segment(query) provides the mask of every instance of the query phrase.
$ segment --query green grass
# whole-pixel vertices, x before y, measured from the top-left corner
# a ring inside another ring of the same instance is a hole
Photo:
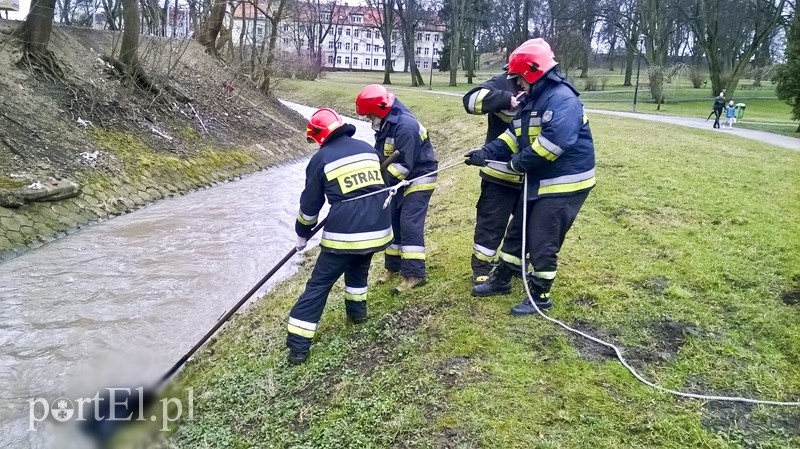
[[[293,369],[284,364],[285,319],[309,274],[314,259],[306,258],[300,273],[282,284],[234,320],[182,373],[173,391],[194,387],[194,420],[182,422],[163,446],[192,448],[301,447],[310,448],[375,447],[629,448],[746,447],[782,448],[800,446],[800,409],[721,404],[679,399],[641,385],[601,349],[568,334],[539,318],[511,318],[507,310],[522,298],[518,281],[511,296],[482,299],[471,298],[469,259],[479,181],[475,168],[460,166],[442,174],[428,215],[427,241],[430,282],[412,295],[390,297],[389,286],[372,286],[369,294],[370,322],[357,328],[345,323],[341,284],[332,291],[308,364]],[[597,150],[598,185],[590,195],[561,252],[559,276],[554,289],[554,317],[623,345],[633,364],[649,378],[669,388],[781,400],[800,400],[800,256],[800,154],[728,135],[601,116],[591,117]],[[429,129],[440,160],[447,163],[483,141],[484,120],[464,114],[458,98],[403,91],[397,95]],[[280,97],[352,113],[352,104],[360,86],[324,82],[285,82]],[[372,265],[377,273],[382,258],[376,257]]]
[[[798,123],[791,120],[791,107],[775,96],[774,86],[765,81],[761,87],[745,90],[740,87],[744,85],[752,85],[752,80],[742,80],[736,93],[736,103],[742,102],[747,105],[743,119],[736,125],[739,127],[772,132],[794,137],[800,137],[797,132]],[[676,77],[672,83],[665,84],[664,90],[666,101],[659,109],[650,97],[650,91],[646,88],[640,89],[637,96],[637,111],[643,113],[704,118],[710,113],[714,97],[708,88],[694,89],[688,79]],[[603,91],[585,91],[585,79],[572,78],[576,88],[581,92],[581,99],[588,108],[629,112],[633,110],[634,87],[622,85],[624,77],[617,72],[611,73],[600,69],[590,71],[589,77],[607,77],[608,81]],[[319,84],[326,85],[333,83],[342,86],[355,86],[359,88],[370,83],[382,83],[383,73],[365,72],[329,72]],[[433,90],[455,94],[463,93],[472,88],[460,70],[457,87],[449,87],[449,74],[433,71]],[[410,88],[410,75],[406,73],[394,73],[392,76],[393,88],[399,95],[411,91],[424,91],[429,89],[428,82],[430,73],[423,73],[426,86]],[[479,71],[473,81],[476,86],[498,72]],[[641,82],[648,82],[643,74]],[[287,85],[296,85],[294,81],[289,81]]]

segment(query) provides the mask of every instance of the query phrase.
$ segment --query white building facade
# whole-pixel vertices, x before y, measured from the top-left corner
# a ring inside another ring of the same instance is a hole
[[[314,58],[321,35],[323,35],[318,58],[322,68],[330,70],[384,71],[387,62],[385,48],[388,44],[391,54],[391,61],[395,71],[404,71],[405,61],[399,24],[394,28],[389,44],[383,41],[377,22],[380,12],[372,8],[338,5],[331,9],[316,11],[301,11],[280,22],[278,47],[284,58],[301,57]],[[414,62],[421,71],[436,69],[443,44],[444,25],[422,22],[415,32]],[[239,36],[244,26],[252,31],[253,21],[243,16],[249,14],[246,9],[242,9],[240,14],[234,14],[233,37]],[[255,22],[255,42],[259,43],[268,37],[268,24],[261,18]],[[253,33],[245,30],[246,35]]]

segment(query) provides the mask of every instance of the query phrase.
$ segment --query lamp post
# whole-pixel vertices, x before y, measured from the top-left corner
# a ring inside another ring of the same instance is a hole
[[[640,75],[640,69],[643,50],[642,49],[644,41],[644,35],[639,35],[638,45],[639,49],[639,54],[637,66],[637,70],[636,83],[633,104],[633,112],[636,112],[636,108],[638,92]]]

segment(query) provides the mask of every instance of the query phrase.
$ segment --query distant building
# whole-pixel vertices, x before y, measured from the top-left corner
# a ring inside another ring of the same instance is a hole
[[[19,11],[19,0],[0,0],[0,11]]]
[[[152,30],[148,30],[146,25],[142,23],[141,33],[147,35],[182,38],[191,37],[194,32],[191,22],[188,8],[178,8],[180,9],[168,8],[168,19],[164,29]],[[105,11],[97,11],[93,17],[92,28],[99,30],[104,30],[111,29]],[[121,13],[117,20],[117,29],[122,29],[122,16]]]
[[[279,34],[277,46],[285,57],[299,56],[318,59],[322,67],[333,70],[383,71],[386,65],[385,43],[379,29],[380,11],[370,7],[341,5],[321,5],[319,10],[313,9],[317,4],[309,4],[289,14],[279,25]],[[435,12],[426,12],[430,19],[421,21],[415,32],[414,62],[421,71],[438,68],[438,60],[443,44],[444,25],[439,23]],[[269,24],[261,11],[256,15],[251,3],[237,7],[233,12],[232,41],[238,46],[240,36],[245,46],[255,42],[258,46],[269,36]],[[399,22],[394,28],[389,44],[394,69],[399,71],[405,68],[405,57],[403,51]]]

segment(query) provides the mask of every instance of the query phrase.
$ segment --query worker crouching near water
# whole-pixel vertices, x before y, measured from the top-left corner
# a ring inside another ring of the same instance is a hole
[[[344,274],[345,280],[345,306],[348,319],[357,325],[367,320],[367,302],[368,271],[373,254],[385,249],[393,240],[391,217],[383,207],[388,193],[381,193],[347,202],[345,200],[380,190],[385,187],[376,150],[368,144],[353,138],[355,127],[344,123],[340,116],[331,109],[320,109],[311,116],[307,126],[307,138],[320,146],[320,150],[312,157],[306,169],[306,184],[300,199],[300,208],[295,228],[298,236],[296,247],[298,251],[304,249],[318,219],[318,215],[327,197],[330,209],[322,235],[321,252],[305,289],[289,314],[287,343],[289,364],[299,364],[305,361],[332,286]]]

